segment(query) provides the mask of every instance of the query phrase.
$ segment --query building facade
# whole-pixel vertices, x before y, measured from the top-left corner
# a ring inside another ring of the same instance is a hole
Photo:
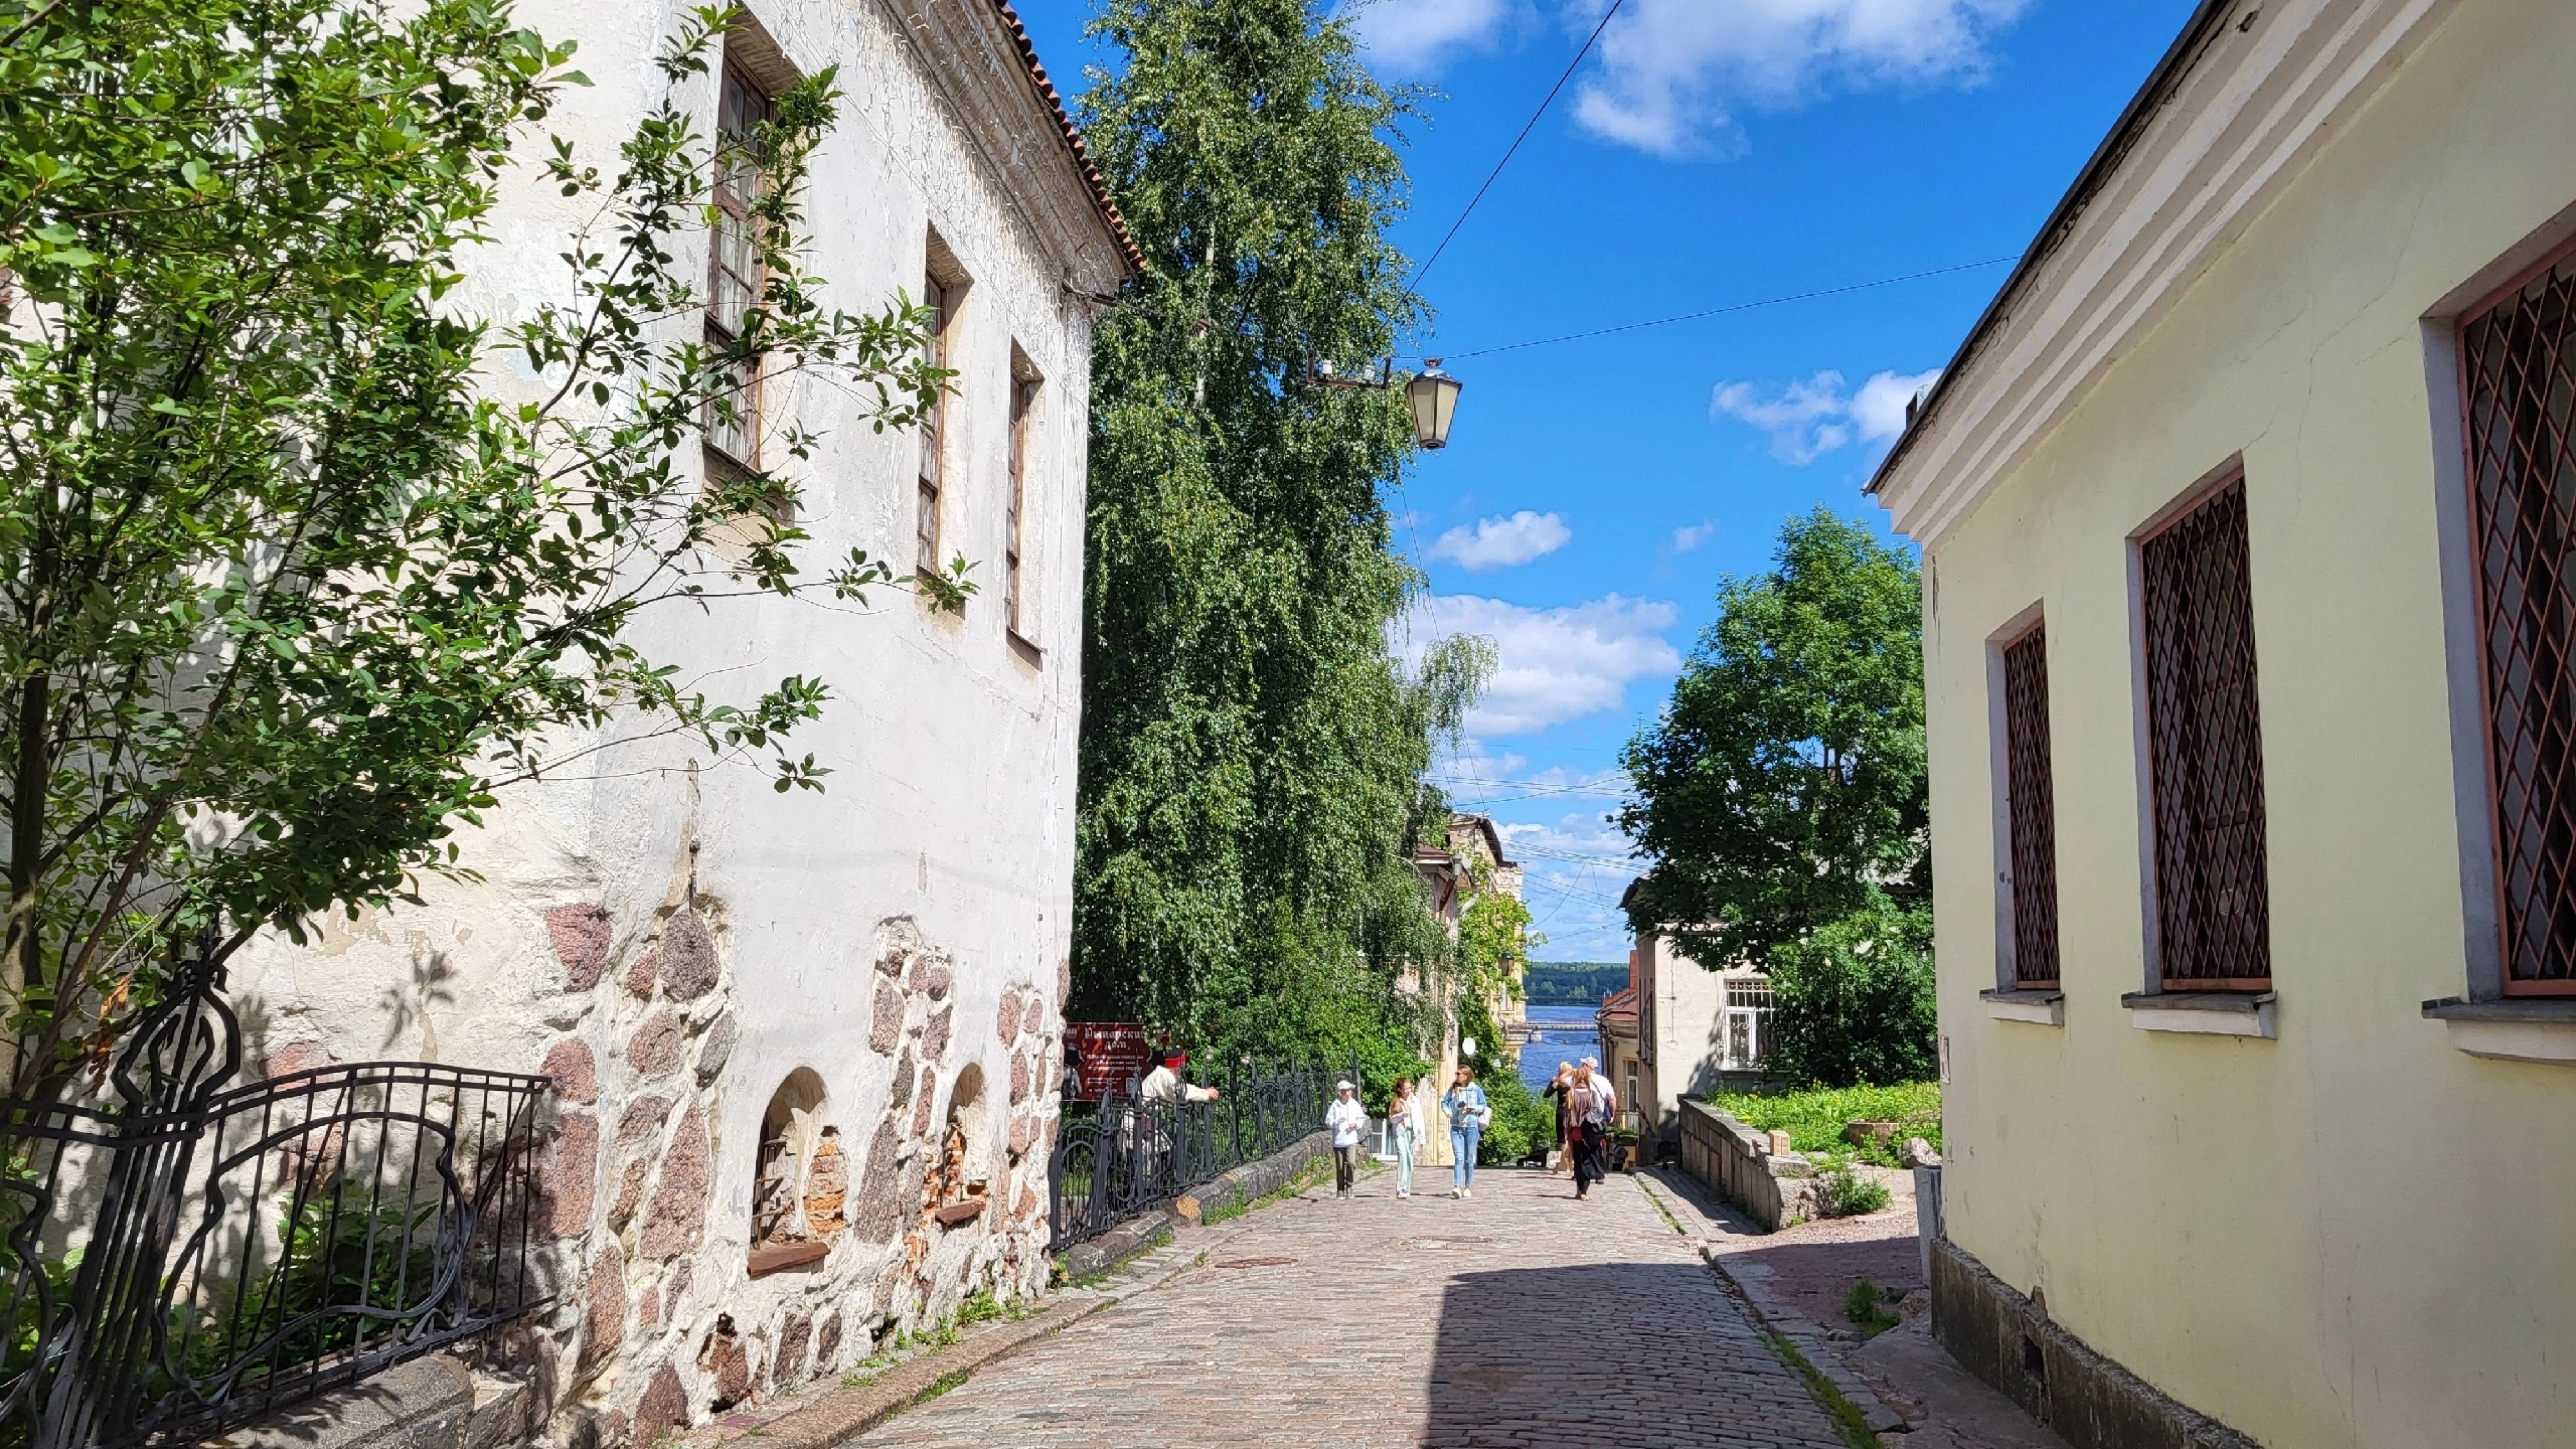
[[[1499,831],[1489,816],[1461,812],[1452,814],[1446,838],[1439,846],[1426,843],[1417,847],[1413,866],[1427,893],[1431,908],[1455,941],[1465,912],[1479,894],[1491,891],[1518,901],[1523,888],[1523,867],[1507,858]],[[1512,1047],[1509,1041],[1475,1042],[1473,1060],[1461,1055],[1466,1042],[1453,1015],[1443,1007],[1433,1054],[1437,1064],[1433,1075],[1414,1085],[1422,1103],[1428,1140],[1422,1144],[1417,1161],[1426,1166],[1448,1166],[1453,1163],[1448,1114],[1439,1105],[1462,1060],[1474,1067],[1480,1077],[1491,1071],[1512,1071]],[[1486,1003],[1492,1020],[1507,1031],[1524,1026],[1521,994],[1516,988],[1490,995]],[[1426,988],[1418,977],[1409,976],[1398,982],[1399,990],[1418,993]],[[1512,962],[1515,988],[1527,962]]]
[[[666,97],[712,136],[802,77],[835,67],[843,101],[801,197],[809,264],[840,308],[871,311],[902,293],[938,305],[938,357],[958,374],[934,428],[878,434],[837,388],[765,382],[743,427],[708,428],[708,468],[794,426],[822,436],[798,470],[809,555],[973,560],[982,589],[953,614],[887,589],[864,612],[754,594],[645,618],[642,644],[721,695],[730,681],[819,676],[835,696],[798,740],[832,770],[825,793],[777,793],[763,774],[664,739],[608,740],[596,764],[520,788],[462,846],[481,879],[429,889],[426,905],[328,922],[314,950],[271,942],[237,957],[232,978],[254,1061],[273,1073],[334,1060],[404,1056],[554,1077],[538,1170],[540,1228],[556,1310],[514,1331],[501,1361],[533,1381],[547,1439],[638,1446],[742,1401],[842,1371],[893,1332],[944,1320],[969,1293],[1034,1293],[1048,1276],[1047,1183],[1069,942],[1091,305],[1117,290],[1136,255],[1016,18],[1001,0],[752,0],[710,73],[669,83],[652,59],[685,15],[534,0],[520,14],[540,34],[577,40],[591,87],[568,91],[549,124],[598,164]],[[466,292],[504,323],[566,287],[558,254],[584,219],[528,166],[516,177]],[[709,233],[710,316],[720,326],[727,258]]]
[[[1603,1059],[1622,1098],[1622,1109],[1642,1141],[1676,1147],[1682,1099],[1750,1089],[1765,1081],[1761,1067],[1769,1047],[1772,988],[1768,975],[1746,964],[1713,971],[1678,950],[1670,936],[1650,932],[1636,937],[1630,987],[1603,1004]]]
[[[1921,408],[1871,486],[1923,553],[1946,1144],[1935,1328],[1962,1360],[2046,1416],[2071,1443],[2537,1447],[2566,1442],[2576,1380],[2553,1365],[2576,1331],[2576,1164],[2562,1129],[2576,1091],[2576,923],[2567,903],[2576,612],[2567,555],[2576,522],[2576,9],[2557,0],[2218,0],[2203,5]]]

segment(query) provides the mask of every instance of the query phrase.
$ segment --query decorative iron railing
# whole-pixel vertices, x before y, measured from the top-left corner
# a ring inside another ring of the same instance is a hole
[[[1218,1101],[1144,1101],[1114,1093],[1095,1104],[1064,1102],[1065,1117],[1049,1162],[1052,1250],[1057,1252],[1102,1233],[1123,1220],[1166,1203],[1237,1166],[1270,1155],[1322,1128],[1324,1111],[1333,1097],[1333,1073],[1321,1068],[1300,1067],[1238,1075],[1223,1085]]]
[[[459,1341],[543,1307],[547,1296],[534,1277],[529,1146],[547,1078],[398,1061],[335,1065],[227,1088],[241,1064],[238,1022],[220,997],[221,967],[193,962],[129,1038],[111,1073],[113,1102],[96,1106],[0,1099],[0,1447],[108,1449],[203,1438]]]

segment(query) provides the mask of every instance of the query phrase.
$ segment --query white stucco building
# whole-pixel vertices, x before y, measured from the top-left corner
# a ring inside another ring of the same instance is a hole
[[[670,93],[712,133],[723,86],[739,105],[833,65],[845,100],[802,197],[811,268],[851,312],[930,292],[942,301],[942,359],[959,373],[930,450],[915,434],[873,433],[841,392],[814,384],[765,388],[760,421],[826,435],[799,473],[809,556],[969,557],[983,590],[956,616],[884,589],[865,613],[782,599],[737,598],[646,617],[644,647],[729,697],[796,673],[828,680],[835,698],[797,738],[832,770],[826,793],[777,793],[755,768],[711,763],[670,740],[621,746],[582,769],[517,790],[463,848],[481,883],[433,887],[426,906],[331,922],[314,950],[269,943],[236,958],[232,981],[255,1065],[404,1056],[556,1076],[540,1206],[559,1308],[515,1334],[509,1361],[536,1379],[552,1438],[592,1431],[612,1446],[847,1366],[896,1327],[940,1320],[969,1292],[1034,1290],[1047,1274],[1046,1179],[1069,937],[1091,300],[1116,291],[1135,254],[1015,17],[1001,0],[754,0],[719,69]],[[531,0],[520,16],[548,37],[577,39],[591,87],[568,91],[550,125],[600,163],[667,90],[651,58],[685,18],[678,8]],[[504,322],[561,290],[571,205],[522,172],[473,272],[469,302]]]

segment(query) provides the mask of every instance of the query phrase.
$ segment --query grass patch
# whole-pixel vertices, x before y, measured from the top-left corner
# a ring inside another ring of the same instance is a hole
[[[1649,1202],[1678,1235],[1688,1236],[1687,1230],[1672,1211],[1661,1200],[1660,1196],[1641,1178],[1637,1184],[1640,1190]]]
[[[1925,1082],[1883,1087],[1819,1088],[1799,1092],[1760,1094],[1716,1094],[1708,1098],[1709,1104],[1759,1130],[1787,1130],[1797,1151],[1837,1158],[1856,1158],[1887,1167],[1899,1167],[1898,1153],[1905,1137],[1924,1136],[1937,1152],[1942,1148],[1940,1085]],[[1892,1144],[1856,1148],[1842,1140],[1846,1125],[1853,1120],[1895,1121],[1903,1124]]]
[[[1784,1336],[1766,1326],[1761,1329],[1762,1335],[1776,1354],[1799,1375],[1819,1405],[1823,1407],[1848,1449],[1880,1449],[1880,1440],[1868,1429],[1866,1416],[1854,1405]]]
[[[914,1402],[924,1403],[942,1396],[967,1382],[971,1375],[966,1371],[959,1369],[943,1376],[921,1394]]]
[[[1860,1331],[1865,1339],[1898,1325],[1899,1318],[1886,1311],[1883,1289],[1864,1279],[1855,1281],[1845,1303],[1845,1315]]]
[[[1273,1205],[1318,1186],[1331,1176],[1332,1164],[1329,1157],[1320,1157],[1313,1160],[1283,1186],[1258,1198],[1247,1201],[1239,1199],[1207,1211],[1202,1219],[1203,1225],[1212,1227],[1240,1218],[1257,1209]]]

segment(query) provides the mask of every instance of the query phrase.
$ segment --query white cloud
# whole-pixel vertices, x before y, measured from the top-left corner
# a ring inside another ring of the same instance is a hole
[[[1682,660],[1677,650],[1661,636],[1678,621],[1679,612],[1671,603],[1612,595],[1555,609],[1538,609],[1470,595],[1433,596],[1420,600],[1399,628],[1396,647],[1414,660],[1430,642],[1456,633],[1490,637],[1498,649],[1498,667],[1483,699],[1467,721],[1468,734],[1481,738],[1527,733],[1620,706],[1631,681],[1676,672]]]
[[[1471,572],[1526,564],[1564,546],[1573,536],[1560,514],[1521,510],[1509,516],[1487,518],[1447,530],[1429,547],[1431,555],[1452,561]]]
[[[1580,89],[1576,115],[1582,124],[1606,138],[1666,156],[1741,146],[1734,115],[1739,108],[1781,108],[1805,101],[1831,86],[1974,84],[1991,64],[1986,43],[2026,8],[2026,0],[1632,0],[1600,39],[1600,71]],[[1588,27],[1607,0],[1581,0],[1576,22]]]
[[[1704,521],[1697,524],[1684,526],[1675,530],[1668,541],[1668,551],[1677,554],[1695,551],[1710,539],[1717,530],[1713,522]]]
[[[1518,8],[1516,0],[1353,0],[1343,8],[1375,68],[1407,74],[1436,68],[1451,52],[1491,46],[1507,18]]]
[[[1829,369],[1788,385],[1767,398],[1754,383],[1722,382],[1711,391],[1711,417],[1731,417],[1770,434],[1772,456],[1792,466],[1805,466],[1819,457],[1855,443],[1884,443],[1903,432],[1906,403],[1938,379],[1939,369],[1910,375],[1885,370],[1870,377],[1855,395],[1845,396],[1843,374]]]

